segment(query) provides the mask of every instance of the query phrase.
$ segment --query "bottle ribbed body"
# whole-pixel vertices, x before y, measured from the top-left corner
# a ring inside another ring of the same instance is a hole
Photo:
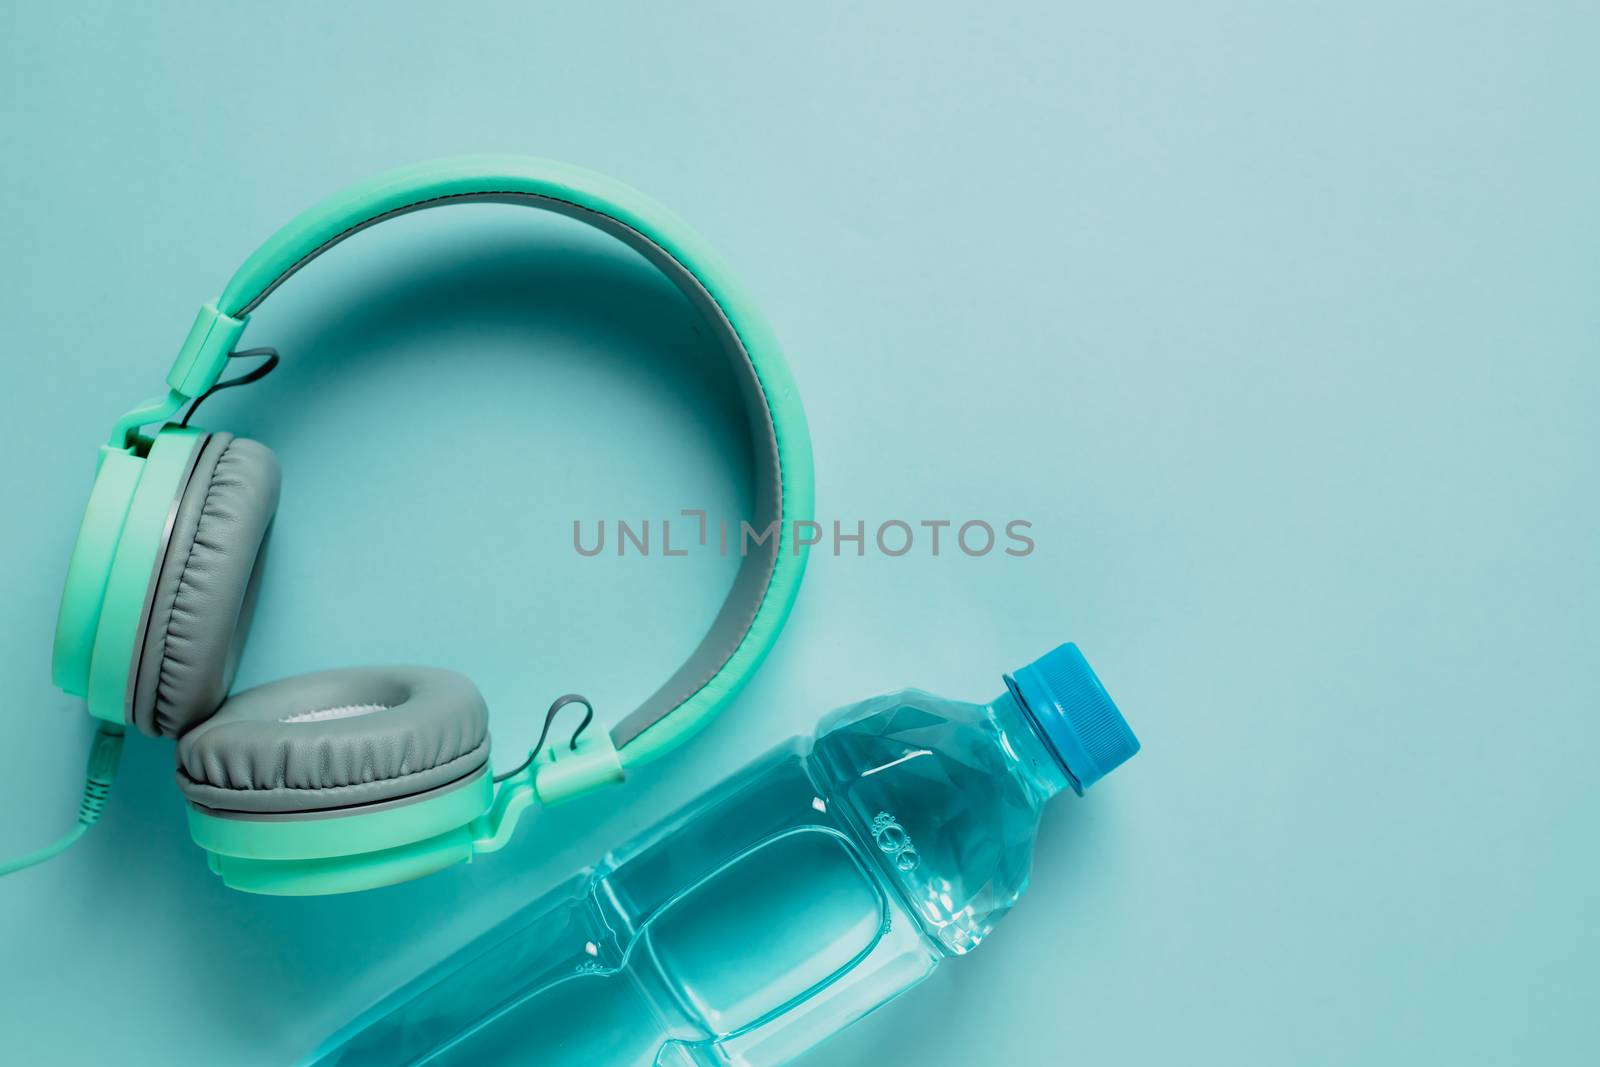
[[[518,913],[371,1010],[334,1038],[312,1062],[329,1067],[402,1064],[565,1067],[782,1064],[922,980],[940,961],[975,947],[1024,890],[1040,805],[1061,786],[1060,776],[1009,696],[983,707],[909,691],[860,703],[828,717],[816,739],[797,738],[776,748],[706,795]]]

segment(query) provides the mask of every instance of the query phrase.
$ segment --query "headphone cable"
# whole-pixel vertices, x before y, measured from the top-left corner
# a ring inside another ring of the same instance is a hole
[[[101,818],[119,764],[123,740],[122,726],[101,722],[98,726],[90,747],[85,776],[85,783],[76,825],[60,839],[34,852],[0,864],[0,877],[43,863],[55,857],[77,842]]]

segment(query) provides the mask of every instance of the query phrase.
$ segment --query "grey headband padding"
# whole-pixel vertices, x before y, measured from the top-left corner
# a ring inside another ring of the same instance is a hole
[[[329,670],[270,683],[233,696],[215,715],[180,738],[177,751],[179,785],[190,800],[207,808],[252,813],[313,812],[392,800],[445,785],[485,765],[489,754],[488,715],[484,700],[472,682],[460,674],[433,668],[401,666]]]
[[[281,476],[277,459],[265,445],[219,432],[206,438],[180,501],[150,601],[149,618],[132,686],[131,721],[144,733],[175,738],[212,714],[225,698],[232,683],[253,611],[260,553],[279,500]]]
[[[757,481],[752,527],[759,532],[783,523],[783,477],[773,412],[753,358],[728,315],[697,274],[654,239],[620,219],[572,202],[528,192],[478,191],[435,196],[373,215],[345,228],[300,258],[236,309],[225,309],[240,317],[248,316],[285,280],[325,252],[360,231],[389,219],[440,205],[472,201],[528,204],[583,222],[622,241],[647,259],[683,292],[708,323],[738,379],[748,412]],[[744,642],[772,583],[781,540],[776,532],[744,554],[730,594],[707,633],[685,663],[661,687],[611,729],[613,743],[620,749],[685,703],[720,673]]]

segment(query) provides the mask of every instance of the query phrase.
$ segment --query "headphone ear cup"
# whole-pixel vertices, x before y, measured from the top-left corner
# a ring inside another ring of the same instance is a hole
[[[216,714],[181,737],[177,749],[179,785],[191,802],[213,810],[277,814],[323,812],[408,798],[457,783],[486,770],[490,748],[487,707],[475,685],[461,674],[433,668],[397,666],[330,670],[270,683],[233,696]]]
[[[206,438],[174,515],[172,531],[154,583],[149,617],[133,683],[132,722],[146,734],[176,737],[213,715],[231,687],[253,614],[263,549],[279,499],[282,478],[276,455],[260,443],[219,432]]]

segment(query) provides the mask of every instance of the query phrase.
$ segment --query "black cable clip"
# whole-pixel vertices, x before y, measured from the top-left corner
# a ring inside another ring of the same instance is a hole
[[[216,393],[224,389],[253,383],[262,379],[274,370],[280,362],[280,353],[274,348],[268,346],[230,352],[227,358],[231,360],[241,358],[255,358],[263,360],[258,366],[247,372],[234,378],[217,382],[192,402],[179,425],[183,427],[188,427],[193,416],[202,403]]]
[[[556,699],[547,711],[544,723],[537,741],[525,760],[512,770],[494,776],[494,782],[497,784],[522,772],[530,766],[543,748],[555,718],[564,708],[572,704],[581,704],[585,710],[584,717],[571,736],[568,745],[569,750],[576,751],[578,740],[594,718],[594,710],[589,700],[581,695],[570,693]]]

